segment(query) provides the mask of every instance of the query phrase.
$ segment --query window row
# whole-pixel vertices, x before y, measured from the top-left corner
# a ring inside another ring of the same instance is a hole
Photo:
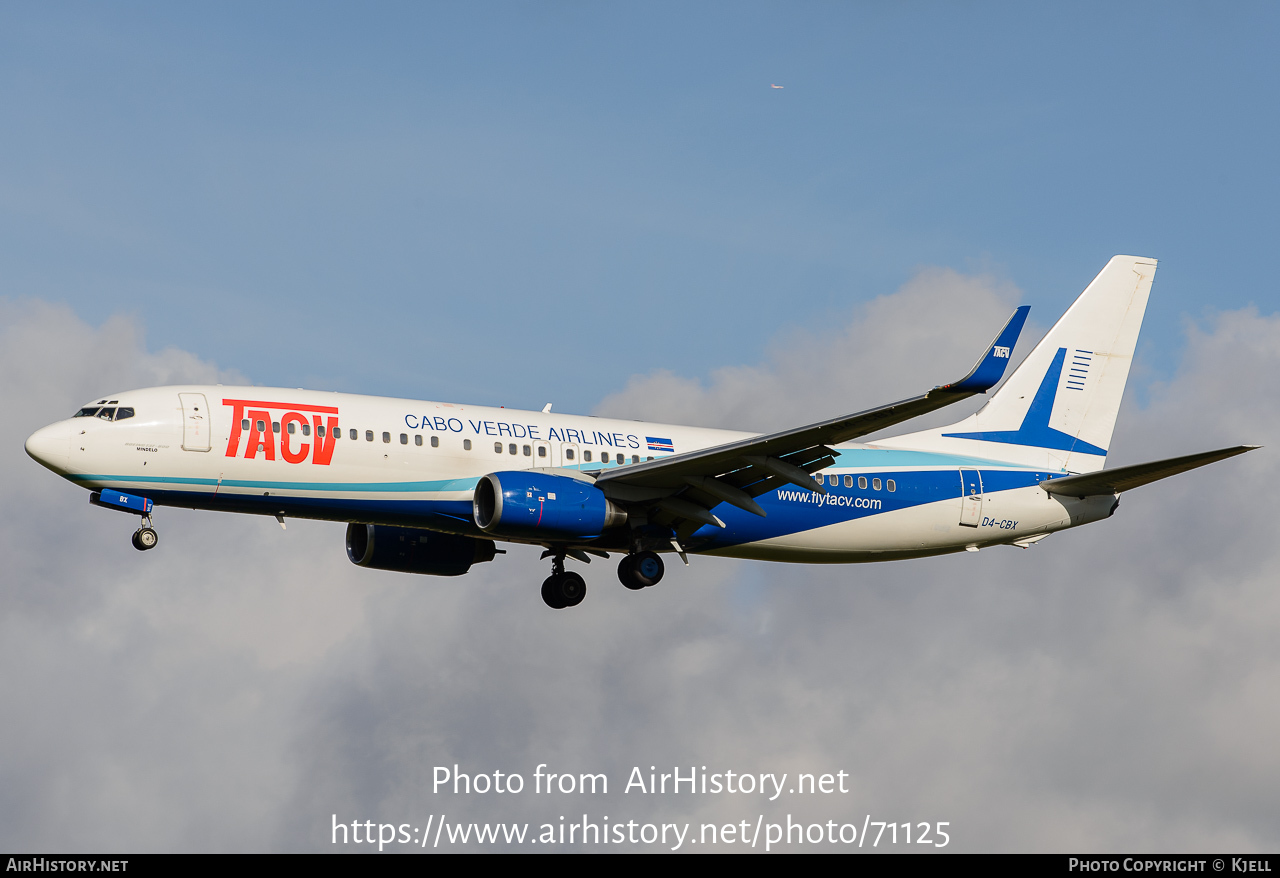
[[[830,474],[825,477],[829,486],[836,487],[840,485],[841,476]],[[883,484],[883,488],[889,492],[896,492],[896,483],[894,479],[887,479]],[[856,480],[857,487],[862,490],[866,490],[868,486],[868,479],[864,476],[858,476]],[[882,490],[882,481],[879,477],[873,477],[870,482],[872,490],[878,491]],[[851,475],[843,475],[844,488],[853,488],[856,479]],[[824,480],[824,475],[818,474],[813,477],[820,485]]]
[[[527,444],[519,446],[513,442],[506,446],[507,453],[511,455],[517,455],[518,451],[523,456],[528,457],[532,455],[532,446]],[[616,463],[621,465],[626,463],[626,455],[619,453],[612,455],[608,452],[600,452],[600,462],[606,464],[611,463],[616,457]],[[575,448],[564,448],[563,453],[566,461],[575,461]],[[593,452],[589,448],[582,452],[583,463],[593,462]],[[537,445],[537,456],[544,459],[547,455],[547,445]],[[501,455],[504,450],[503,442],[494,442],[494,452]],[[641,456],[634,453],[631,457],[631,464],[641,463]],[[648,456],[644,459],[651,462],[654,457]]]
[[[504,448],[509,455],[534,456],[534,445],[510,443]],[[303,436],[311,436],[312,425],[291,420],[285,426],[286,432],[293,434],[300,431]],[[241,419],[241,431],[256,430],[260,433],[267,431],[266,421],[261,420],[251,423],[250,419]],[[612,456],[607,452],[600,452],[600,462],[607,464],[615,459],[617,464],[626,464],[626,456],[622,452]],[[537,445],[536,456],[542,460],[548,457],[548,445]],[[565,461],[574,461],[577,455],[574,448],[564,448]],[[587,449],[582,451],[583,463],[593,462],[593,450]],[[392,443],[392,433],[383,430],[380,441],[387,444]],[[364,440],[370,442],[375,441],[375,430],[364,430]],[[429,438],[431,448],[440,447],[440,437],[432,434]],[[355,441],[359,439],[359,430],[349,427],[348,434],[350,440]],[[321,438],[326,437],[326,427],[318,424],[315,428],[316,435]],[[400,433],[398,437],[401,445],[409,445],[409,433]],[[413,441],[416,446],[423,446],[423,434],[413,434]],[[503,442],[494,442],[494,452],[500,454],[504,453]],[[270,429],[277,434],[281,431],[281,423],[273,420]],[[472,439],[463,439],[463,450],[472,451]],[[335,427],[331,438],[342,438],[342,429]],[[641,455],[632,454],[631,463],[641,463]],[[644,460],[653,461],[653,456],[647,456]],[[128,409],[128,416],[132,416],[132,409]]]

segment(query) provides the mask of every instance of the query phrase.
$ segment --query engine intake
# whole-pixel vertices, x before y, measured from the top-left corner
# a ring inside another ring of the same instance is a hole
[[[501,536],[566,539],[594,539],[606,529],[626,522],[626,512],[611,501],[593,484],[569,477],[529,471],[494,472],[482,478],[477,485],[473,500],[473,513],[476,524],[486,532]]]
[[[421,529],[352,523],[348,525],[346,535],[347,554],[352,562],[360,567],[430,575],[453,576],[465,574],[472,564],[490,561],[495,557],[496,547],[493,541],[437,532]]]

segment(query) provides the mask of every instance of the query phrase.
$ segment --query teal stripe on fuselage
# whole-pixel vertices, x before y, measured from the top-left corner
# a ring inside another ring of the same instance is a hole
[[[408,482],[369,483],[315,482],[293,482],[173,477],[99,474],[78,474],[66,476],[73,481],[129,482],[158,484],[216,486],[231,488],[272,488],[280,490],[299,490],[353,492],[393,492],[397,493],[467,491],[473,491],[480,478],[476,477],[460,479]]]

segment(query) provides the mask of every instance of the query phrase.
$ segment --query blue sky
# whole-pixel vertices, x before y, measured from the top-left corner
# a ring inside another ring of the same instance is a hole
[[[93,324],[122,311],[141,319],[153,349],[175,344],[266,383],[523,406],[586,410],[632,375],[660,367],[698,377],[721,365],[752,362],[788,327],[842,326],[857,303],[894,291],[924,265],[992,273],[1019,286],[1041,325],[1052,321],[1113,253],[1152,254],[1163,261],[1139,356],[1158,377],[1175,368],[1185,319],[1252,303],[1271,313],[1278,297],[1260,270],[1277,232],[1275,6],[940,4],[223,4],[7,4],[0,13],[0,107],[7,124],[0,160],[0,295],[66,302]]]

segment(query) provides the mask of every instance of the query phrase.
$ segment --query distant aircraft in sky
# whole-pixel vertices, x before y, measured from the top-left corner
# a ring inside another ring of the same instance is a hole
[[[777,89],[781,89],[785,88],[784,86],[771,83],[771,88]]]
[[[1019,306],[967,376],[913,398],[793,429],[765,435],[551,413],[386,398],[262,387],[169,386],[108,394],[29,436],[25,450],[39,463],[90,492],[90,503],[142,516],[132,543],[142,551],[158,544],[152,516],[156,505],[247,513],[345,522],[347,556],[360,567],[456,576],[498,555],[497,541],[541,545],[553,568],[540,593],[556,609],[581,603],[587,583],[564,563],[621,555],[617,576],[629,590],[656,585],[664,575],[663,554],[703,554],[788,562],[831,563],[888,561],[1007,545],[1025,548],[1056,531],[1104,519],[1115,513],[1121,492],[1255,448],[1245,445],[1109,470],[1104,465],[1156,267],[1156,260],[1116,255],[981,410],[953,425],[860,444],[854,440],[992,389],[1003,377],[1029,309]]]

